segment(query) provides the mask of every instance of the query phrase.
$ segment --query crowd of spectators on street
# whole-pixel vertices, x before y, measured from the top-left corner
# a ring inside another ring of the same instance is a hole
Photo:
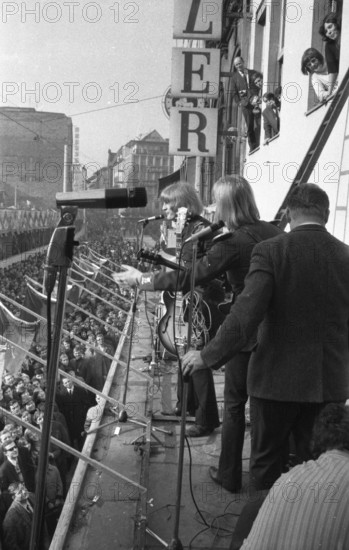
[[[76,308],[66,308],[59,361],[59,368],[97,390],[102,390],[126,320],[133,291],[117,288],[110,276],[110,271],[115,270],[120,263],[136,263],[135,247],[113,231],[113,221],[107,221],[104,227],[90,230],[91,239],[77,251],[76,257],[90,249],[96,253],[92,261],[96,263],[100,254],[109,261],[102,261],[97,280],[104,288],[89,282],[87,286],[95,295],[82,291]],[[38,461],[40,450],[40,434],[17,423],[4,412],[0,412],[0,549],[10,550],[29,547],[30,528],[32,520]],[[29,350],[36,358],[28,355],[15,374],[6,371],[6,363],[0,391],[0,407],[36,428],[42,429],[45,403],[47,350],[45,343],[34,341]],[[51,436],[81,451],[86,434],[95,415],[102,410],[100,406],[102,399],[77,384],[70,378],[61,375],[57,385],[52,425]],[[44,510],[46,525],[44,531],[43,548],[53,535],[76,463],[72,455],[51,443],[49,450],[49,461],[46,480],[45,506]],[[45,254],[39,253],[27,257],[20,262],[0,268],[0,278],[2,293],[19,304],[24,304],[26,292],[25,275],[42,283]],[[13,315],[20,316],[21,308],[2,299]],[[102,271],[110,278],[102,277]]]

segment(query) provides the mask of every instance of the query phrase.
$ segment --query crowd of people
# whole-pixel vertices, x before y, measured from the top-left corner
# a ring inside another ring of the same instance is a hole
[[[235,102],[240,108],[246,127],[246,133],[250,151],[252,152],[260,146],[261,138],[261,124],[263,120],[264,139],[263,144],[267,145],[271,139],[280,132],[280,119],[282,90],[281,86],[277,86],[273,91],[268,90],[263,94],[263,75],[258,71],[246,68],[243,57],[239,56],[234,59],[234,74],[232,82],[232,94]],[[302,56],[301,65],[301,70],[304,75],[311,75],[311,82],[316,96],[321,103],[331,97],[337,91],[340,53],[341,22],[339,14],[331,12],[324,19],[318,31],[325,43],[324,55],[318,50],[312,47],[307,49]]]
[[[40,435],[7,416],[6,411],[42,431],[45,403],[47,349],[45,343],[33,341],[29,351],[36,357],[27,356],[15,373],[6,371],[6,363],[0,393],[0,406],[5,410],[0,415],[0,548],[6,550],[23,549],[29,547],[40,445]],[[70,307],[63,322],[63,333],[59,361],[59,368],[75,378],[83,381],[96,390],[102,390],[125,323],[133,292],[126,289],[118,290],[109,273],[124,261],[135,265],[136,259],[134,243],[123,240],[122,235],[113,233],[112,222],[91,230],[91,241],[80,247],[77,256],[90,250],[94,252],[93,262],[103,259],[97,281],[103,288],[89,282],[88,287],[94,295],[82,291],[77,305],[80,309]],[[91,423],[102,412],[101,399],[92,392],[84,389],[68,377],[61,376],[57,384],[51,431],[52,436],[80,451]],[[43,531],[42,548],[46,548],[56,526],[76,463],[70,454],[51,443],[49,449],[49,462],[46,477],[45,502],[44,508],[45,524]],[[40,253],[28,256],[20,262],[4,267],[0,271],[2,293],[20,305],[25,302],[26,290],[25,275],[42,283],[45,254]],[[22,308],[3,300],[14,315],[20,316]],[[110,277],[102,277],[103,272]]]

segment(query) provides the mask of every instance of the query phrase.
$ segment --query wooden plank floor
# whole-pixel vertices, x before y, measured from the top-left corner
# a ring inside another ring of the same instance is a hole
[[[81,491],[78,507],[73,518],[64,548],[68,549],[103,550],[111,549],[126,550],[145,548],[151,550],[165,547],[160,540],[167,545],[172,541],[174,525],[180,425],[178,418],[161,416],[162,410],[170,410],[176,402],[177,363],[161,360],[155,369],[151,369],[148,381],[131,371],[129,380],[127,398],[129,410],[152,418],[152,427],[170,431],[171,435],[156,431],[153,436],[143,428],[129,423],[113,425],[101,430],[94,449],[93,457],[139,483],[147,482],[147,494],[142,500],[138,490],[124,482],[116,483],[105,475],[89,469]],[[244,494],[236,495],[230,493],[213,483],[208,476],[208,466],[217,465],[220,451],[221,428],[206,437],[189,439],[190,452],[185,447],[179,531],[179,538],[184,548],[209,549],[224,549],[229,547],[232,531],[245,500]],[[141,371],[148,369],[148,364],[141,359],[151,354],[151,334],[142,302],[139,306],[138,331],[131,354],[138,358],[132,361],[132,366]],[[223,395],[224,373],[219,371],[214,374],[219,410],[223,414]],[[247,485],[248,460],[250,449],[248,429],[245,436],[244,457],[244,481]],[[114,381],[112,396],[119,400],[123,391],[123,375],[119,371],[119,378]],[[100,495],[96,504],[91,501],[96,494]],[[119,435],[114,435],[117,425],[121,429]],[[147,534],[146,527],[154,533],[156,537]]]

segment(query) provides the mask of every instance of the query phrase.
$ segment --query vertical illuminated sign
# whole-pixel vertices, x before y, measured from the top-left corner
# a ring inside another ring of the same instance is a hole
[[[213,48],[173,48],[172,60],[171,92],[173,97],[186,98],[198,98],[196,100],[217,99],[219,94],[220,54],[220,50]],[[189,107],[173,107],[170,111],[170,135],[169,150],[170,154],[190,156],[216,156],[218,110],[214,108],[195,108]],[[212,2],[205,0],[174,0],[174,25],[173,38],[190,39],[220,41],[222,32],[222,0]]]

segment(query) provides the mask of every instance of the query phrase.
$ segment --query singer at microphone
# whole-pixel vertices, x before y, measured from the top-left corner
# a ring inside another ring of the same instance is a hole
[[[119,284],[126,284],[129,286],[137,286],[142,290],[156,290],[156,286],[158,275],[153,273],[148,272],[144,274],[131,266],[123,265],[125,272],[115,273],[113,275],[113,280]],[[189,243],[208,239],[225,225],[222,220],[216,223],[209,224],[201,230],[194,233],[184,241],[183,245]],[[177,274],[175,273],[179,270],[181,274],[179,278],[179,288],[188,288],[190,280],[190,264],[187,266],[176,266],[172,274],[167,272],[166,277],[170,279],[174,289],[176,286]],[[154,261],[154,263],[165,263],[158,261]],[[144,256],[144,251],[140,253]],[[164,291],[165,289],[157,288]],[[170,267],[174,268],[172,264]]]

